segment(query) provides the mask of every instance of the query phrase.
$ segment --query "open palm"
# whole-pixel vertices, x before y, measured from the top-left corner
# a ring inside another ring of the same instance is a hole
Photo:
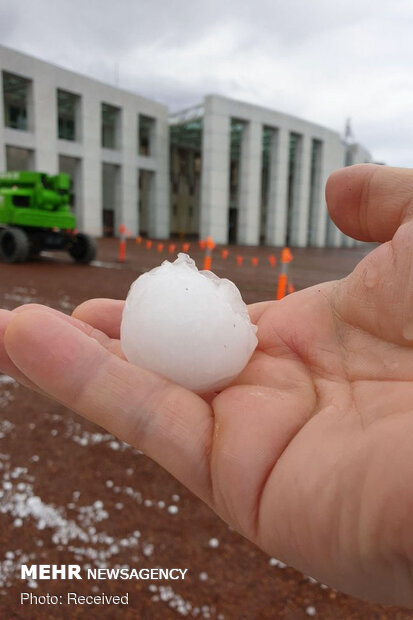
[[[118,339],[123,302],[112,300],[92,300],[77,308],[72,318],[39,306],[22,307],[13,312],[0,311],[0,369],[30,387],[42,391],[144,451],[200,496],[225,520],[266,551],[310,575],[343,591],[381,602],[413,605],[413,448],[413,229],[412,172],[374,166],[355,166],[336,173],[328,181],[327,194],[330,210],[338,225],[349,234],[365,240],[385,242],[365,258],[348,278],[306,289],[279,302],[264,302],[250,307],[251,318],[258,326],[259,346],[245,369],[233,384],[211,399],[202,398],[152,373],[129,364],[122,356]]]

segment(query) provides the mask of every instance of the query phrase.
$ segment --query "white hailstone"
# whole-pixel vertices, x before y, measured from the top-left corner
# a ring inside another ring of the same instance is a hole
[[[164,261],[162,265],[142,275],[132,284],[125,303],[121,326],[121,345],[124,353],[129,362],[158,373],[187,388],[200,393],[225,387],[243,370],[257,345],[256,326],[251,323],[246,306],[237,287],[227,279],[221,279],[209,271],[198,271],[194,261],[186,254],[180,253],[174,262]]]
[[[285,568],[287,565],[281,561],[275,558],[271,557],[269,560],[269,565],[272,566],[277,566],[280,568]]]
[[[219,540],[216,538],[212,538],[208,541],[208,545],[212,548],[217,548],[219,545]]]

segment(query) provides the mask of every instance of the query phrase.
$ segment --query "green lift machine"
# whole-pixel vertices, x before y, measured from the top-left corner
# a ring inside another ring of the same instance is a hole
[[[67,174],[48,175],[40,172],[22,171],[0,173],[0,259],[7,263],[23,262],[29,258],[38,255],[44,250],[65,250],[77,263],[88,264],[96,257],[96,247],[92,238],[85,234],[77,231],[76,219],[69,207],[71,179]]]

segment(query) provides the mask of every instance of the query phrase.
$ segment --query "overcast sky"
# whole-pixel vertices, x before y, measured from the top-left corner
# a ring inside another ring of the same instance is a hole
[[[346,117],[351,117],[354,136],[372,152],[374,159],[388,164],[413,167],[413,0],[225,0],[12,0],[0,0],[0,42],[7,46],[168,104],[172,111],[199,103],[205,94],[216,93],[258,104],[305,118],[343,132]]]

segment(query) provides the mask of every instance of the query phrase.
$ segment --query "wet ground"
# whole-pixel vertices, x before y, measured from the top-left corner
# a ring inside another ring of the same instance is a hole
[[[312,617],[327,619],[373,618],[394,619],[413,618],[409,612],[369,605],[336,592],[265,555],[230,529],[175,480],[140,453],[62,407],[26,390],[7,377],[0,375],[0,618],[126,618],[158,619],[181,617],[244,619],[278,618],[296,620]],[[75,266],[63,255],[50,255],[23,265],[0,265],[0,307],[10,309],[27,302],[44,303],[67,313],[89,297],[124,297],[132,280],[168,256],[168,247],[146,249],[145,243],[128,242],[126,263],[117,263],[117,244],[112,240],[101,240],[97,262],[88,267]],[[221,257],[221,248],[215,249],[212,268],[220,276],[225,275],[236,281],[247,303],[275,297],[277,270],[270,265],[268,255],[280,253],[267,248],[230,248],[227,260]],[[54,581],[20,580],[20,564],[79,564],[84,568],[188,568],[185,581],[112,580]],[[296,250],[290,268],[291,279],[297,289],[346,275],[372,247],[332,250]],[[78,594],[129,595],[129,606],[60,605],[20,604],[21,593],[26,592],[38,597],[47,593],[58,597],[74,591]],[[203,253],[194,243],[190,251],[201,267]],[[257,268],[250,262],[253,256],[260,260]],[[242,266],[237,265],[236,255],[244,257]]]

